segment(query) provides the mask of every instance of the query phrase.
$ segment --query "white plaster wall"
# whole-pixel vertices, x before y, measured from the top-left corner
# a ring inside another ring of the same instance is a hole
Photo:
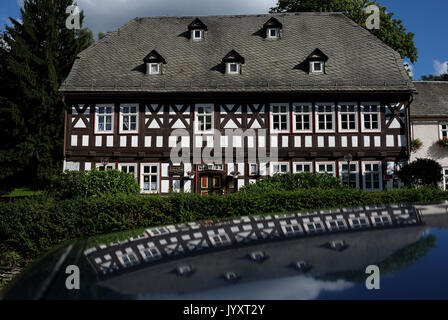
[[[444,167],[448,167],[448,149],[443,149],[437,146],[435,143],[439,138],[439,125],[437,121],[412,121],[412,135],[413,139],[419,138],[423,142],[423,147],[416,152],[411,154],[411,162],[419,158],[430,158],[440,163]]]

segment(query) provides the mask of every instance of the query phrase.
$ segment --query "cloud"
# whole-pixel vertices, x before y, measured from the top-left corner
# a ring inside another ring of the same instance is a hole
[[[414,67],[411,63],[407,61],[403,61],[405,69],[408,71],[409,71],[409,75],[412,77],[414,77]]]
[[[448,61],[441,62],[438,60],[434,60],[434,70],[436,75],[439,75],[448,73]]]
[[[116,29],[136,17],[157,16],[190,16],[213,15],[236,14],[248,14],[267,13],[270,7],[275,6],[276,0],[228,0],[224,1],[220,0],[77,0],[78,5],[85,15],[84,26],[88,27],[93,31],[95,35],[99,32],[105,32]]]

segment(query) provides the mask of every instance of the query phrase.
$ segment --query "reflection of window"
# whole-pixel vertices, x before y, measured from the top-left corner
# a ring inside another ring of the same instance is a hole
[[[272,132],[289,132],[289,117],[288,106],[287,104],[283,104],[281,105],[272,105],[271,108],[271,128]]]
[[[317,130],[315,131],[322,132],[326,132],[324,131],[333,132],[335,128],[334,123],[334,107],[331,105],[316,105],[316,122]]]
[[[363,162],[363,185],[364,189],[371,190],[381,190],[382,188],[382,169],[381,162]]]
[[[98,106],[96,109],[96,132],[98,133],[105,132],[109,132],[113,131],[113,107],[111,106]]]
[[[196,131],[199,132],[211,132],[213,129],[213,105],[199,105],[197,106],[196,119]]]
[[[311,132],[312,130],[312,105],[310,104],[294,104],[293,107],[293,126],[294,124],[293,131],[296,132]]]
[[[444,178],[444,190],[448,191],[448,168],[444,168],[443,170]]]
[[[333,176],[336,176],[335,167],[335,163],[333,162],[319,162],[321,163],[316,163],[316,171],[320,173],[327,173]]]
[[[135,177],[137,177],[137,165],[135,164],[119,164],[119,170],[126,173],[130,173]]]
[[[339,130],[342,131],[355,131],[358,129],[358,125],[357,116],[358,118],[357,108],[356,104],[341,104],[343,105],[339,105]]]
[[[122,106],[120,110],[121,130],[123,132],[136,132],[137,130],[137,123],[138,113],[137,106]]]
[[[380,131],[380,106],[376,104],[364,104],[362,107],[362,127],[363,131]]]
[[[218,235],[214,235],[210,236],[209,237],[212,243],[212,245],[217,246],[228,244],[230,243],[230,241],[226,234],[219,234]]]
[[[293,172],[295,173],[312,172],[312,163],[310,162],[295,162],[293,165]]]
[[[157,164],[143,164],[142,167],[141,179],[142,179],[141,185],[142,187],[142,191],[146,193],[155,193],[159,192],[159,165]]]
[[[358,167],[358,163],[356,162],[351,162],[350,165],[350,180],[349,177],[348,166],[347,162],[340,162],[339,165],[339,175],[341,180],[343,184],[349,185],[350,187],[357,188],[358,186],[359,174]]]
[[[441,123],[440,126],[440,137],[443,138],[448,138],[448,123]]]

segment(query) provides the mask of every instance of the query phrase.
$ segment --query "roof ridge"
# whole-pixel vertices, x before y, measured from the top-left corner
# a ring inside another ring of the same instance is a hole
[[[232,14],[218,15],[200,15],[194,16],[190,15],[186,16],[173,16],[169,15],[163,16],[152,16],[136,17],[131,20],[146,19],[172,18],[193,18],[191,19],[198,18],[216,18],[223,17],[221,18],[234,17],[248,17],[271,16],[283,16],[306,15],[320,15],[324,16],[339,15],[345,15],[341,12],[281,12],[279,13],[269,13],[247,14],[240,14],[236,15]]]

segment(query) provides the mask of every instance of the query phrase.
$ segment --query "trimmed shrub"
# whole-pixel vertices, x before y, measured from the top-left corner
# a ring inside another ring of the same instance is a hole
[[[420,158],[410,163],[405,165],[401,169],[397,174],[398,178],[408,187],[423,186],[437,186],[441,182],[443,178],[442,169],[441,165],[437,161],[430,159],[422,159]]]
[[[346,188],[339,188],[328,189],[314,188],[290,191],[275,191],[264,193],[237,193],[226,196],[203,196],[195,194],[172,194],[166,198],[156,195],[144,195],[110,194],[88,198],[67,199],[63,200],[54,198],[47,195],[37,197],[16,199],[0,202],[0,242],[2,251],[6,252],[10,251],[25,259],[34,257],[45,250],[70,239],[85,238],[92,236],[153,226],[250,215],[337,208],[398,203],[432,202],[448,199],[448,193],[436,188],[421,187],[414,189],[397,189],[379,192],[369,192]]]
[[[296,190],[317,188],[324,189],[346,189],[347,187],[343,185],[339,179],[326,173],[287,173],[285,174],[277,174],[271,177],[267,177],[264,179],[260,180],[253,184],[248,184],[241,188],[239,192],[246,193],[274,192],[283,190],[286,191],[292,191]]]
[[[123,193],[128,194],[139,194],[139,186],[136,180],[132,174],[123,172],[116,170],[110,170],[100,171],[94,167],[91,171],[65,171],[60,177],[53,188],[55,197],[66,199],[84,197],[96,197],[111,194]]]

